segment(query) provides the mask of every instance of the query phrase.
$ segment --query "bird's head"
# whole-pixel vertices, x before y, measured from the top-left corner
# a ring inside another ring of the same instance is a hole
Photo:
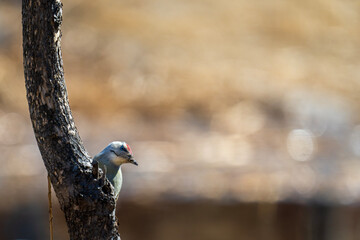
[[[131,163],[137,166],[138,164],[134,159],[132,151],[130,147],[127,143],[118,141],[117,141],[110,143],[106,149],[104,149],[108,151],[107,154],[109,154],[111,162],[116,165],[119,166],[124,163]]]

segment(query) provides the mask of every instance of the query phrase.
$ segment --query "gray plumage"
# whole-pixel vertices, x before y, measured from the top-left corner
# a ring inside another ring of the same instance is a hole
[[[99,163],[99,167],[103,170],[106,176],[113,186],[114,188],[114,193],[117,200],[122,184],[122,178],[121,165],[125,163],[131,163],[135,165],[138,165],[133,157],[131,149],[127,143],[119,141],[115,141],[110,143],[107,147],[94,157],[93,160]]]

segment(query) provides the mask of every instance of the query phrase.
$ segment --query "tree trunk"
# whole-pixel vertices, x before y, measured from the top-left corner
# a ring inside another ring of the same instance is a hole
[[[35,135],[42,157],[61,207],[66,219],[69,231],[70,239],[120,239],[117,228],[115,213],[115,203],[112,187],[108,181],[98,175],[97,169],[93,169],[92,161],[84,147],[74,123],[69,106],[67,92],[65,84],[60,44],[62,15],[62,3],[58,0],[22,0],[23,45],[24,71],[30,115]]]

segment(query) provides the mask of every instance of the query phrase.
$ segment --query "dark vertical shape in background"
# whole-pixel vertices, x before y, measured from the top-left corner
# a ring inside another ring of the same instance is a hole
[[[328,239],[327,236],[327,232],[328,218],[331,208],[326,204],[324,203],[314,202],[309,205],[310,217],[309,221],[310,227],[310,239],[313,240],[324,240]]]

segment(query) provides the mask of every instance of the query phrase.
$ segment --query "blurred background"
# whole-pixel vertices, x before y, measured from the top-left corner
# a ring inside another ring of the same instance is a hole
[[[272,0],[256,1],[234,0],[105,0],[101,1],[63,0],[63,32],[62,45],[65,73],[70,103],[77,127],[88,151],[93,156],[114,140],[126,140],[132,148],[140,167],[123,166],[125,178],[117,209],[122,239],[127,240],[184,240],[262,240],[347,240],[360,239],[360,75],[360,2],[353,0]],[[25,95],[22,59],[21,0],[0,0],[0,239],[48,239],[47,190],[46,172],[33,135]],[[54,223],[55,239],[68,239],[67,228],[56,198],[53,197],[55,216]]]

